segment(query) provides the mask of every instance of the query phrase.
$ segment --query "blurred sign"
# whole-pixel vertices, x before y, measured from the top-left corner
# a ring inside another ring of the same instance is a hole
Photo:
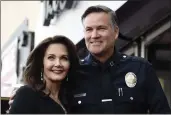
[[[44,2],[44,14],[45,12],[44,17],[45,15],[44,20],[44,26],[49,26],[50,22],[54,17],[57,18],[60,16],[63,11],[68,10],[74,8],[75,8],[78,3],[78,1],[70,0],[46,0],[42,1]]]

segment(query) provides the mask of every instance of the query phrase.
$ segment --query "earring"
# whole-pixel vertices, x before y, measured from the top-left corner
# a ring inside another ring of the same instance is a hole
[[[68,83],[68,76],[66,76],[66,80]]]
[[[43,81],[43,73],[41,71],[41,81]]]

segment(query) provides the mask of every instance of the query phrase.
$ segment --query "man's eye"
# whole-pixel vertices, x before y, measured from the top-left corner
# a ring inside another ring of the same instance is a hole
[[[105,30],[107,28],[102,27],[98,29],[102,30]]]
[[[91,29],[86,29],[87,32],[91,31]]]

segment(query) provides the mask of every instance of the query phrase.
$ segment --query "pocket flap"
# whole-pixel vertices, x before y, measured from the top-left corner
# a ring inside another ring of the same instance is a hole
[[[98,99],[86,93],[76,93],[78,94],[73,94],[72,103],[72,104],[76,105],[89,104],[96,104],[100,101]]]

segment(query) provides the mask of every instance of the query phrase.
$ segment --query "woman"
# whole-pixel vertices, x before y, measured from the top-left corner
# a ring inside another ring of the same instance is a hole
[[[17,90],[14,100],[9,111],[9,113],[14,114],[25,113],[25,114],[29,113],[31,114],[35,113],[42,114],[49,113],[58,114],[62,114],[67,113],[66,91],[67,81],[68,77],[73,76],[78,66],[79,62],[76,52],[75,46],[67,37],[63,36],[53,36],[55,37],[50,37],[44,40],[33,50],[29,56],[26,64],[26,68],[24,72],[24,80],[26,85]]]

